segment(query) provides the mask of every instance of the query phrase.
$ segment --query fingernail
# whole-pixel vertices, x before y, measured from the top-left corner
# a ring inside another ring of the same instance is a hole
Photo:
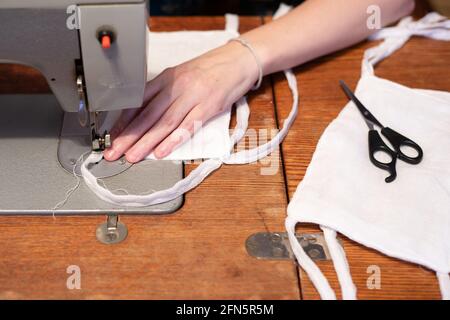
[[[154,152],[155,157],[159,159],[166,157],[171,151],[171,150],[168,146],[164,145],[165,146],[158,147]]]
[[[116,151],[113,149],[107,149],[109,150],[105,150],[104,155],[105,159],[109,160],[113,160],[114,156],[116,155]]]

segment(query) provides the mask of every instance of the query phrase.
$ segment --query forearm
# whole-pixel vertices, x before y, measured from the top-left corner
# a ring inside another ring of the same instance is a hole
[[[362,40],[375,31],[367,28],[367,20],[369,16],[366,9],[371,5],[378,5],[381,10],[381,22],[383,26],[389,24],[410,13],[414,7],[414,0],[308,0],[286,15],[263,26],[242,35],[254,47],[262,62],[264,74],[268,74],[298,65],[318,57],[349,46]]]

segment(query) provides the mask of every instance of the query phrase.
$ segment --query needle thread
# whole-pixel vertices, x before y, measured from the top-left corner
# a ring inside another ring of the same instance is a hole
[[[52,210],[52,215],[53,219],[56,219],[55,213],[57,213],[55,211],[59,209],[65,205],[73,194],[79,187],[81,182],[80,176],[76,174],[76,168],[80,162],[81,160],[81,163],[84,159],[84,156],[89,153],[91,151],[87,151],[80,156],[73,166],[72,171],[72,173],[76,180],[76,184],[68,190],[66,191],[65,198],[61,201],[56,204],[51,210]]]

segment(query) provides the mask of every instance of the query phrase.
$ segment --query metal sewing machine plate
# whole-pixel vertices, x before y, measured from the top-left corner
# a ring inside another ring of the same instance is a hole
[[[291,249],[287,233],[277,232],[273,233],[263,232],[259,232],[251,235],[246,241],[246,248],[249,255],[259,259],[277,260],[294,259],[294,255]],[[316,260],[329,260],[329,254],[323,234],[318,233],[316,234],[296,234],[297,240],[311,259]]]
[[[81,157],[85,158],[92,149],[91,144],[91,138],[89,128],[80,126],[77,113],[64,113],[63,122],[58,147],[58,159],[62,167],[70,173],[74,171],[77,175],[81,175],[81,165],[82,161]],[[112,162],[103,161],[88,169],[98,178],[107,178],[122,173],[128,169],[133,165],[126,161],[124,157]],[[104,121],[105,113],[101,113],[102,117],[99,121]]]
[[[76,184],[76,180],[72,173],[65,170],[58,159],[58,150],[64,114],[55,97],[43,95],[0,95],[1,114],[0,119],[0,196],[0,214],[65,214],[69,215],[88,214],[162,214],[174,212],[183,204],[183,196],[163,204],[140,208],[123,207],[110,204],[101,200],[81,181],[80,186],[61,209],[53,210],[54,206],[66,197],[66,192]],[[126,191],[135,194],[142,194],[170,187],[183,177],[183,166],[182,162],[166,161],[145,161],[132,166],[118,162],[107,168],[97,170],[100,176],[108,176],[102,180],[109,189],[118,193]],[[69,143],[65,145],[67,151],[78,143]],[[101,165],[108,167],[108,162]]]

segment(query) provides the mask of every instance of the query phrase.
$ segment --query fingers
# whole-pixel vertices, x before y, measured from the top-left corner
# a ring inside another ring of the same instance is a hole
[[[114,161],[118,159],[137,141],[141,138],[144,133],[152,127],[160,118],[175,99],[170,91],[171,90],[163,90],[157,94],[153,100],[136,116],[112,143],[112,147],[104,153],[105,160]]]
[[[166,78],[164,71],[152,80],[146,83],[143,100],[142,106],[146,106],[149,102],[151,100],[155,97],[155,95],[161,91],[164,82],[165,76]],[[119,135],[127,126],[140,111],[142,111],[143,107],[139,108],[136,108],[124,110],[116,123],[111,131],[111,136],[115,137]]]
[[[175,130],[157,146],[154,150],[154,154],[156,158],[161,159],[167,156],[177,148],[188,140],[212,118],[216,115],[212,108],[207,105],[203,104],[204,105],[199,105],[192,109],[189,113],[181,123],[177,129]]]
[[[172,152],[175,148],[179,146],[191,138],[197,129],[202,127],[203,123],[202,119],[203,117],[203,111],[201,107],[197,106],[189,113],[181,123],[177,129],[176,129],[159,144],[154,150],[154,154],[156,158],[160,159],[165,157]]]
[[[110,132],[111,138],[113,140],[117,138],[124,130],[130,123],[144,108],[144,107],[137,108],[127,109],[122,112],[119,118],[114,125]],[[163,86],[165,75],[168,70],[165,72],[161,72],[158,76],[147,83],[145,88],[143,100],[143,106],[148,105],[149,101],[153,99],[157,93],[159,93]],[[115,151],[110,148],[105,151],[105,159],[112,161],[116,160]]]
[[[111,138],[113,141],[122,132],[133,119],[142,109],[140,108],[135,108],[133,109],[127,109],[122,111],[120,116],[119,118],[114,125],[110,132]]]
[[[152,150],[157,158],[164,158],[176,148],[188,140],[201,126],[218,113],[224,112],[230,100],[227,89],[223,89],[218,79],[224,79],[222,75],[228,73],[228,68],[218,67],[216,63],[212,65],[216,68],[200,68],[195,61],[177,67],[168,69],[146,85],[144,99],[146,106],[137,110],[124,112],[112,133],[113,138],[112,147],[104,153],[106,159],[112,161],[116,160],[125,154],[128,161],[132,163],[138,162],[145,158]],[[218,83],[221,89],[217,90]],[[229,89],[236,87],[234,84]]]
[[[126,157],[127,161],[134,163],[138,162],[145,158],[161,141],[171,134],[174,129],[177,128],[192,108],[193,102],[184,97],[177,99],[169,109],[147,133],[131,148],[126,153]]]

